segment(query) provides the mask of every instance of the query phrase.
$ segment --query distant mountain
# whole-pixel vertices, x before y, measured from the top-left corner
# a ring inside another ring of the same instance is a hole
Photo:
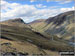
[[[65,12],[53,17],[51,17],[44,21],[40,22],[35,25],[34,26],[35,23],[32,24],[30,23],[32,27],[38,31],[38,32],[45,33],[49,35],[49,34],[52,35],[57,35],[58,37],[66,40],[73,41],[73,39],[71,38],[74,38],[74,30],[75,26],[74,28],[75,21],[74,17],[75,17],[74,13],[75,11],[67,11],[69,12]],[[34,22],[34,21],[33,20],[33,22]],[[71,39],[72,39],[72,40],[71,40]]]
[[[43,22],[46,20],[44,19],[38,19],[29,23],[30,24],[34,24],[38,23]]]

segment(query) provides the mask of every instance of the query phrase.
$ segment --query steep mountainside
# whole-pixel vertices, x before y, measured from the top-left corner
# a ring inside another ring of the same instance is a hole
[[[11,44],[8,43],[4,44],[6,43],[2,44],[4,43],[1,44],[6,46],[2,46],[2,48],[5,47],[3,48],[8,47],[6,48],[10,47],[10,49],[13,45],[14,47],[12,48],[18,48],[16,49],[20,50],[18,49],[22,47],[18,44],[15,44],[19,46],[19,47],[14,46],[11,42],[16,43],[14,42],[18,43],[16,42],[21,42],[21,44],[22,46],[22,43],[26,43],[26,42],[30,44],[32,45],[30,46],[36,46],[36,48],[35,49],[36,49],[40,48],[40,52],[41,50],[45,55],[46,53],[45,52],[49,51],[48,52],[52,51],[50,50],[55,51],[63,51],[68,50],[66,51],[71,50],[73,50],[73,47],[69,45],[68,44],[68,43],[60,39],[55,40],[49,39],[47,39],[47,36],[43,35],[38,32],[33,31],[30,26],[24,23],[22,19],[13,19],[15,20],[11,20],[5,21],[0,23],[1,27],[1,38],[7,40],[12,41],[10,42]],[[31,53],[27,51],[30,49],[27,49],[28,50],[24,50],[24,52],[28,52],[29,54]],[[28,47],[31,48],[30,50],[30,52],[32,48],[33,47]],[[3,51],[3,50],[1,51],[6,52],[8,51]],[[35,53],[35,52],[32,52],[32,54]],[[43,52],[45,51],[43,50],[47,50],[47,51]],[[52,37],[51,35],[50,38]],[[23,45],[25,46],[26,44]],[[21,50],[23,50],[22,48]],[[36,50],[34,50],[32,50],[34,51]]]
[[[58,15],[57,16],[48,18],[48,19],[41,23],[38,23],[35,27],[34,24],[31,24],[32,27],[38,31],[42,33],[45,33],[49,35],[49,34],[53,35],[57,35],[58,37],[66,40],[73,41],[74,35],[74,30],[75,26],[74,28],[75,21],[74,17],[75,17],[74,13],[75,11],[67,11],[69,12],[65,12]]]

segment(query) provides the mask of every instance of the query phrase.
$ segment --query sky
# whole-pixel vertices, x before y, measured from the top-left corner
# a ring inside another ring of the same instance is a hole
[[[34,21],[32,20],[43,19],[47,19],[47,18],[55,16],[61,13],[74,10],[74,0],[1,0],[1,5],[0,3],[1,11],[1,20],[0,21],[9,20],[9,19],[22,18],[25,22],[29,23],[28,22]]]

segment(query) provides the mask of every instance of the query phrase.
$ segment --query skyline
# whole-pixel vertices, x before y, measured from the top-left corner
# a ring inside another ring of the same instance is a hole
[[[64,0],[64,2],[58,1],[49,1],[51,2],[43,1],[39,2],[41,1],[33,1],[35,2],[20,0],[10,0],[12,1],[8,0],[1,0],[1,21],[8,20],[8,19],[21,18],[26,22],[27,22],[27,23],[37,19],[46,19],[50,17],[52,17],[58,14],[69,11],[74,10],[74,1],[72,0],[65,0],[67,1]]]

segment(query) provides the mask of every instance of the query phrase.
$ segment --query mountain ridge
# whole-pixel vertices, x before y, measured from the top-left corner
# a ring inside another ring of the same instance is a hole
[[[51,17],[47,19],[43,22],[41,23],[37,23],[35,26],[35,23],[30,25],[39,32],[44,33],[50,34],[54,35],[54,34],[61,38],[62,36],[65,40],[70,40],[73,35],[74,32],[73,31],[75,27],[73,26],[75,22],[74,16],[75,18],[74,13],[75,11],[67,11],[69,12],[65,12],[60,14],[53,17]],[[69,32],[71,33],[68,33]],[[67,34],[64,34],[65,33]],[[68,38],[69,38],[70,39],[68,39]]]

